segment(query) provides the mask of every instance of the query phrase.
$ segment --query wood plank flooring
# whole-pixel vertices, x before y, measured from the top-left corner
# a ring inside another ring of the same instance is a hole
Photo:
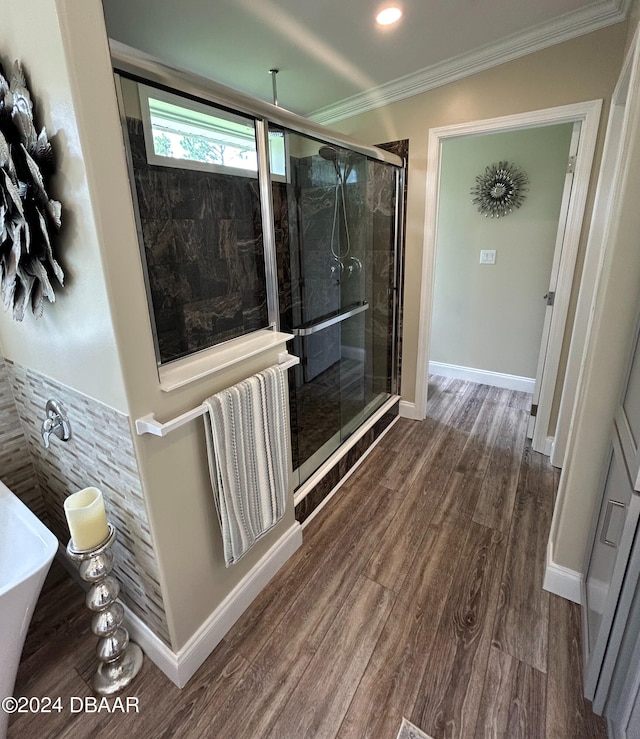
[[[435,376],[431,378],[428,417],[423,423],[400,419],[322,511],[305,528],[303,546],[259,596],[185,688],[179,691],[149,660],[126,695],[138,698],[139,714],[71,713],[69,696],[89,696],[95,649],[81,592],[58,566],[53,567],[29,631],[16,686],[16,695],[63,697],[62,713],[13,715],[8,739],[111,737],[202,739],[396,739],[403,715],[433,737],[469,739],[598,739],[607,735],[605,725],[582,697],[579,607],[541,590],[546,545],[558,475],[543,456],[532,451],[525,437],[528,395]]]

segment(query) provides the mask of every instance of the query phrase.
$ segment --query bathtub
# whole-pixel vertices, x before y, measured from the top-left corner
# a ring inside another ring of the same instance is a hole
[[[0,700],[12,695],[21,654],[29,624],[44,581],[58,547],[58,540],[40,521],[4,484],[0,482]],[[9,715],[0,708],[0,739],[5,739]]]

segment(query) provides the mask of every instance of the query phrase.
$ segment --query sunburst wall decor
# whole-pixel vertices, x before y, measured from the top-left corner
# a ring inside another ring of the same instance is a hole
[[[478,211],[487,217],[496,218],[504,217],[521,206],[525,198],[526,186],[529,181],[526,173],[516,165],[505,162],[501,162],[487,166],[484,173],[476,177],[476,184],[470,192],[474,196],[472,201],[477,207]]]
[[[5,311],[12,307],[13,319],[21,321],[28,305],[36,317],[41,317],[45,298],[51,302],[55,301],[52,279],[63,285],[64,273],[54,256],[53,236],[61,226],[61,204],[47,195],[47,182],[52,172],[52,151],[44,126],[38,134],[34,126],[32,101],[20,63],[15,61],[8,82],[0,65],[0,287]]]

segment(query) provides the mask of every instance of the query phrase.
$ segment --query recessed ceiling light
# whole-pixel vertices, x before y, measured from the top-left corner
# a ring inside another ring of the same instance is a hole
[[[376,16],[376,22],[380,25],[390,25],[396,22],[401,18],[402,14],[402,10],[397,7],[392,6],[382,9]]]

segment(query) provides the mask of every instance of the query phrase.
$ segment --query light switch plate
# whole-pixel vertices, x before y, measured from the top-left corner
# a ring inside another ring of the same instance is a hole
[[[496,250],[480,250],[480,264],[492,264],[492,265],[496,263]]]

